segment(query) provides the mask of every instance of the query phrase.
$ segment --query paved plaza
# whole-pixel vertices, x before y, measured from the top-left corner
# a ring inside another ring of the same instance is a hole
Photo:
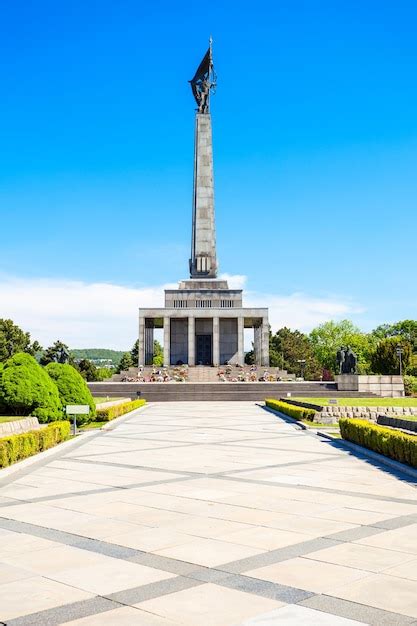
[[[106,431],[93,432],[12,475],[0,479],[0,621],[10,626],[69,624],[80,626],[134,625],[147,626],[257,626],[292,625],[417,624],[417,494],[412,480],[351,453],[343,446],[320,437],[278,417],[255,403],[224,402],[188,403],[154,403],[121,419]]]

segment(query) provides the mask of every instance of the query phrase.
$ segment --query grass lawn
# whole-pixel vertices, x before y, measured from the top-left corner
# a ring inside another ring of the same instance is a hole
[[[123,399],[123,397],[93,397],[93,399],[96,404],[101,403],[114,401]]]
[[[28,416],[0,416],[0,423],[14,421],[24,419]]]
[[[387,406],[410,407],[417,407],[417,397],[391,398],[372,397],[368,398],[338,398],[334,398],[339,406],[373,406],[380,407]],[[294,397],[292,396],[288,399],[292,400],[310,403],[322,406],[329,406],[329,398],[319,397]]]
[[[332,428],[337,430],[340,428],[339,427],[338,423],[334,424],[330,423],[331,424],[327,423],[314,422],[310,420],[298,420],[310,428]]]
[[[98,429],[108,423],[108,421],[94,421],[96,422],[91,422],[82,426],[77,430],[84,431],[92,429]]]
[[[392,415],[389,417],[397,417],[400,419],[410,421],[417,421],[417,416],[405,415],[400,415],[396,416]]]

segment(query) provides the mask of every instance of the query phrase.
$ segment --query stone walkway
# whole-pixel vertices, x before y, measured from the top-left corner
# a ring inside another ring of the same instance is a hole
[[[172,626],[293,625],[417,624],[417,497],[415,486],[404,476],[397,476],[349,453],[340,446],[306,432],[252,403],[156,403],[127,416],[110,430],[98,432],[36,464],[0,481],[0,621],[10,626],[69,624],[80,626]]]

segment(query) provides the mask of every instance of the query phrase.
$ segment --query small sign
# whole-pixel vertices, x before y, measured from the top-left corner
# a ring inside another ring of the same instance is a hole
[[[329,405],[336,405],[338,404],[338,400],[336,399],[329,399],[328,401]]]
[[[90,409],[89,405],[66,405],[66,414],[69,415],[88,415],[90,411]]]

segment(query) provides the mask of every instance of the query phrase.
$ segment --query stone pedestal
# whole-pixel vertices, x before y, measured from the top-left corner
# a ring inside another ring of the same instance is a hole
[[[367,375],[343,374],[335,377],[337,385],[339,391],[367,393],[385,397],[402,397],[405,395],[403,378],[398,375]]]

